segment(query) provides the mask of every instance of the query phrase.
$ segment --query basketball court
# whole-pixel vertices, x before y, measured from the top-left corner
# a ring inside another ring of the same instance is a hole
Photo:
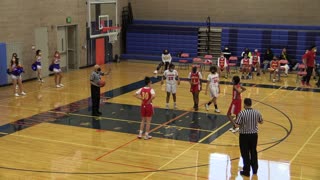
[[[5,179],[17,178],[40,179],[54,178],[61,179],[172,179],[243,179],[238,174],[238,170],[241,165],[237,133],[228,132],[230,125],[225,115],[231,99],[231,87],[230,79],[224,79],[221,83],[221,95],[217,102],[222,113],[214,113],[213,108],[207,112],[203,105],[209,98],[202,92],[200,96],[201,107],[197,113],[192,110],[192,98],[187,80],[183,80],[178,88],[177,97],[178,110],[165,110],[165,85],[160,85],[159,78],[152,79],[156,95],[154,102],[155,112],[151,128],[153,139],[149,140],[136,139],[140,121],[139,110],[140,102],[133,97],[134,92],[143,85],[143,76],[152,75],[155,64],[125,61],[117,64],[111,63],[103,66],[103,71],[111,66],[112,72],[110,76],[105,77],[106,85],[102,90],[101,110],[103,115],[97,118],[90,115],[90,104],[89,75],[92,69],[88,68],[75,71],[65,74],[65,87],[58,89],[52,86],[53,77],[47,77],[45,85],[33,81],[24,83],[29,95],[23,97],[11,97],[11,87],[1,87],[1,124],[1,177]],[[319,157],[316,153],[320,136],[316,113],[320,107],[313,99],[319,98],[319,89],[305,89],[297,87],[294,73],[284,78],[282,82],[271,84],[266,74],[254,80],[242,80],[243,85],[248,89],[242,96],[254,99],[254,108],[261,112],[265,121],[260,127],[258,151],[259,161],[259,170],[258,175],[251,178],[268,179],[280,178],[285,179],[317,179],[319,175]],[[188,70],[178,70],[182,79],[187,76]],[[143,69],[150,73],[142,72],[138,70]],[[205,77],[209,72],[203,72]]]

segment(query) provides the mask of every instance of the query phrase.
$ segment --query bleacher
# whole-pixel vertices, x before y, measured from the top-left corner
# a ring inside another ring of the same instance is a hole
[[[126,54],[122,54],[122,59],[133,59],[156,60],[161,60],[161,54],[164,49],[168,49],[173,57],[173,61],[178,61],[177,55],[182,52],[189,53],[190,57],[197,57],[198,37],[198,28],[194,27],[165,26],[151,25],[133,25],[128,26],[127,35]],[[191,58],[188,59],[191,61]]]
[[[253,29],[242,29],[226,28],[222,28],[222,41],[221,43],[222,47],[228,46],[233,54],[237,56],[241,55],[245,48],[249,48],[252,52],[256,48],[263,54],[266,49],[270,47],[275,55],[279,56],[283,48],[286,47],[289,55],[294,59],[301,61],[301,58],[307,48],[308,49],[312,44],[320,45],[320,32],[315,32],[296,30],[275,30]]]
[[[288,54],[294,59],[301,61],[301,58],[307,48],[313,45],[320,47],[320,26],[283,25],[253,24],[218,23],[211,23],[211,27],[219,27],[222,29],[221,38],[221,47],[228,46],[233,54],[236,56],[240,56],[242,51],[247,47],[252,51],[257,47],[262,55],[268,47],[272,48],[275,55],[280,55],[282,48],[287,47]],[[129,26],[127,33],[127,41],[126,54],[121,55],[121,59],[133,59],[156,60],[161,60],[161,54],[164,49],[169,49],[174,61],[180,60],[176,55],[180,52],[189,53],[191,58],[187,59],[191,61],[192,57],[197,57],[198,35],[198,28],[206,26],[205,22],[187,22],[175,21],[135,20],[133,24]],[[319,56],[317,56],[318,64],[320,61]]]

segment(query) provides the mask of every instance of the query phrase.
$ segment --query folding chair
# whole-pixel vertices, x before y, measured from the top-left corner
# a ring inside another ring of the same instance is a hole
[[[201,58],[193,58],[193,63],[194,65],[198,65],[200,71],[202,72],[203,66],[203,62]]]
[[[288,60],[280,60],[279,63],[280,64],[279,69],[279,79],[280,81],[280,77],[282,73],[284,73],[286,68],[289,68],[288,64]]]
[[[237,65],[238,57],[236,56],[231,56],[229,59],[228,65],[229,69],[229,74],[231,70],[231,68],[234,68],[234,72],[238,71],[237,70]]]
[[[297,83],[302,80],[301,78],[307,75],[307,72],[305,70],[306,68],[304,64],[299,64],[298,66],[298,70],[296,79],[296,83]]]
[[[182,59],[181,59],[177,62],[180,62],[178,64],[178,68],[181,69],[182,69],[183,66],[184,68],[185,69],[189,69],[189,64],[188,60]]]
[[[204,58],[204,63],[203,61],[204,69],[205,70],[206,70],[206,66],[210,66],[209,67],[213,64],[212,61],[212,57],[213,59],[212,55],[205,55]]]

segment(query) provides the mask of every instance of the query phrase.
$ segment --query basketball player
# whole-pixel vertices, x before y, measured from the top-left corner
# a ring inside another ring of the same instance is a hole
[[[260,52],[259,54],[258,49],[255,49],[254,53],[252,53],[252,55],[250,59],[251,59],[252,64],[252,68],[257,71],[257,76],[260,76]]]
[[[199,99],[199,93],[201,90],[201,82],[202,76],[200,72],[198,71],[197,70],[197,66],[193,66],[192,68],[192,72],[189,73],[188,78],[191,86],[190,91],[192,93],[193,97],[194,105],[193,107],[195,111],[198,111]]]
[[[228,111],[227,116],[233,126],[233,127],[228,130],[232,131],[234,133],[238,131],[239,129],[240,128],[236,127],[234,121],[232,117],[232,114],[236,115],[236,119],[241,109],[241,93],[242,93],[247,89],[240,85],[240,77],[238,76],[234,76],[232,80],[233,86],[232,98],[232,102],[231,103]]]
[[[10,65],[9,70],[12,81],[14,91],[14,95],[17,97],[19,97],[21,95],[25,96],[26,94],[23,90],[22,83],[22,79],[21,74],[23,71],[23,69],[19,62],[19,58],[18,58],[16,53],[13,53],[12,58],[10,62]],[[17,93],[17,88],[15,87],[18,87],[18,91]]]
[[[270,69],[269,67],[270,76],[270,78],[272,74],[273,76],[273,80],[271,81],[275,82],[276,80],[276,75],[279,71],[279,66],[280,66],[278,58],[275,56],[274,56],[272,61],[270,63]]]
[[[42,84],[44,82],[42,78],[42,72],[41,74],[42,69],[41,62],[41,54],[42,56],[41,50],[38,49],[36,52],[36,54],[35,59],[36,59],[35,63],[37,67],[37,72],[38,82],[39,80]]]
[[[166,109],[169,109],[169,106],[170,94],[172,94],[174,103],[174,109],[178,108],[177,107],[176,102],[176,95],[177,83],[178,85],[180,84],[180,80],[178,74],[178,72],[173,68],[175,68],[174,64],[170,64],[169,66],[169,70],[165,70],[161,82],[161,86],[163,83],[164,78],[166,81],[166,89],[167,93],[166,100]]]
[[[138,133],[138,138],[141,139],[143,133],[144,127],[146,124],[146,129],[144,139],[147,140],[152,138],[153,137],[149,135],[150,128],[150,124],[152,119],[153,114],[153,110],[152,101],[155,97],[155,92],[151,86],[152,83],[150,77],[145,77],[144,81],[146,86],[142,88],[141,88],[136,92],[134,96],[142,101],[141,106],[141,114],[142,120],[140,126],[139,135]]]
[[[210,69],[210,73],[207,78],[207,83],[205,92],[205,96],[206,94],[207,96],[208,86],[210,90],[210,94],[211,100],[207,103],[205,105],[206,110],[208,111],[209,109],[210,104],[213,102],[215,107],[215,112],[220,113],[220,110],[218,109],[217,102],[218,95],[220,91],[219,82],[219,74],[217,72],[217,67],[215,66],[211,66]]]
[[[251,69],[252,63],[250,59],[247,54],[244,54],[244,56],[242,60],[241,61],[241,68],[242,74],[241,79],[249,79],[249,74],[251,73]]]
[[[65,86],[61,83],[62,75],[62,71],[60,67],[60,54],[57,50],[54,55],[54,58],[52,62],[53,66],[53,69],[55,77],[55,83],[57,88],[59,88]]]
[[[229,77],[228,76],[228,72],[227,69],[228,65],[227,63],[227,59],[225,58],[223,53],[221,53],[219,58],[218,59],[217,64],[219,68],[220,71],[219,72],[220,76],[222,72],[225,71],[225,78]]]

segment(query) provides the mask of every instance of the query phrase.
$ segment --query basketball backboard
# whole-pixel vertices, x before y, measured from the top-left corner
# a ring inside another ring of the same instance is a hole
[[[118,35],[119,31],[120,30],[116,30],[104,31],[103,28],[108,27],[106,28],[119,26],[118,19],[117,0],[88,0],[87,3],[87,11],[88,15],[87,26],[89,30],[89,35],[91,39],[96,38],[108,36]]]

